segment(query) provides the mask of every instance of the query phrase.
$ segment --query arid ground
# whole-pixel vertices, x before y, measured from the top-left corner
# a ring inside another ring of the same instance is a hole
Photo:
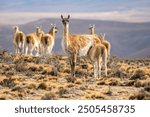
[[[93,78],[93,67],[90,62],[86,63],[82,58],[78,60],[76,71],[76,77],[72,78],[70,75],[69,63],[67,57],[62,55],[54,55],[51,57],[46,58],[21,55],[17,55],[7,52],[0,51],[0,99],[9,100],[7,99],[14,100],[57,100],[72,100],[70,99],[77,100],[102,100],[131,99],[150,99],[150,57],[143,59],[122,59],[112,56],[108,64],[108,77],[105,77],[102,71],[102,78],[98,79]]]

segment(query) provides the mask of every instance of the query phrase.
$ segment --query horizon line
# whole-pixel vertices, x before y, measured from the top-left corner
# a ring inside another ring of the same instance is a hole
[[[137,11],[120,12],[116,11],[113,11],[109,12],[92,12],[88,13],[84,12],[51,12],[0,12],[0,24],[11,24],[9,25],[18,24],[24,24],[29,22],[34,21],[45,18],[60,18],[61,13],[62,14],[66,16],[69,14],[70,14],[72,19],[76,19],[91,20],[100,20],[111,21],[115,21],[131,23],[143,23],[150,22],[150,14],[145,13]]]

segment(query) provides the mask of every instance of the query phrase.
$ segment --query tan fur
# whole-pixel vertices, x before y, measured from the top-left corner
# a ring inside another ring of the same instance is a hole
[[[105,70],[105,76],[107,76],[107,52],[106,47],[102,44],[94,44],[89,50],[88,54],[87,55],[88,57],[91,61],[93,65],[94,75],[95,79],[96,77],[100,78],[101,77],[101,73],[102,61],[104,62]]]
[[[16,53],[24,53],[24,48],[25,34],[21,31],[20,31],[18,26],[16,26],[14,27],[15,31],[13,39],[13,43],[16,50]]]
[[[36,52],[36,56],[39,56],[40,52],[40,43],[42,35],[41,31],[39,27],[36,27],[36,31],[33,33],[27,35],[26,38],[25,42],[26,46],[26,54],[34,55],[33,54],[34,49]]]
[[[34,35],[29,34],[29,35],[26,36],[26,44],[28,44],[29,46],[29,44],[33,46],[35,44]]]
[[[95,26],[94,25],[90,25],[89,30],[90,28],[90,34],[91,34],[98,37],[100,40],[103,45],[105,45],[105,46],[107,50],[108,56],[108,60],[110,57],[110,52],[111,46],[110,41],[109,43],[101,33],[99,36],[98,35],[94,33],[95,29]]]
[[[94,39],[93,43],[94,42],[100,42],[98,38],[92,36],[87,34],[79,35],[71,35],[70,33],[69,38],[69,43],[70,41],[69,46],[77,47],[78,48],[82,48],[86,46],[88,44],[87,39]]]
[[[104,63],[105,72],[105,76],[107,76],[107,60],[109,55],[110,57],[110,43],[105,41],[103,40],[105,39],[101,39],[103,38],[94,33],[95,29],[94,31],[95,26],[94,25],[90,25],[90,29],[89,27],[90,30],[90,34],[99,38],[100,42],[101,43],[97,42],[95,44],[96,46],[91,47],[94,48],[90,50],[92,54],[88,53],[90,54],[88,55],[91,60],[93,60],[90,58],[95,57],[95,59],[97,54],[98,56],[98,53],[96,53],[92,50],[97,49],[98,49],[98,46],[101,50],[100,52],[101,56],[100,60],[97,59],[96,62],[97,60],[99,75],[98,73],[99,78],[101,75],[101,63],[100,64],[100,65],[98,64],[101,59]],[[94,73],[95,78],[96,76],[97,78],[97,74],[95,73],[96,71]],[[95,56],[92,56],[93,53]],[[93,63],[94,65],[97,63]],[[93,69],[98,69],[96,68],[95,68]]]
[[[52,43],[52,39],[53,37],[49,35],[44,35],[43,37],[42,35],[41,42],[45,47],[47,45],[48,46]]]
[[[107,50],[108,56],[108,61],[110,58],[110,52],[111,46],[110,42],[105,39],[104,35],[100,34],[99,38],[100,38],[102,44],[105,45],[105,46]]]
[[[62,14],[61,17],[64,28],[63,35],[62,43],[62,46],[64,50],[68,55],[69,60],[71,67],[71,75],[74,76],[75,76],[75,69],[77,56],[87,56],[87,53],[91,45],[92,45],[96,42],[94,41],[99,41],[99,38],[95,37],[91,35],[86,34],[78,35],[73,35],[69,33],[69,20],[70,16],[68,14],[68,18],[63,18]]]
[[[56,26],[51,24],[52,26],[52,27],[48,34],[43,34],[42,39],[41,37],[41,42],[42,48],[41,46],[42,50],[43,55],[51,54],[52,48],[53,50],[55,39],[55,33],[57,33],[57,27]]]

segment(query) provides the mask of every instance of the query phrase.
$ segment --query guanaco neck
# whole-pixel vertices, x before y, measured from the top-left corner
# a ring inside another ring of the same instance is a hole
[[[104,37],[102,37],[101,40],[104,41]]]
[[[49,32],[49,33],[55,40],[55,33],[54,28],[53,26]]]
[[[94,35],[95,34],[94,29],[94,27],[93,27],[91,28],[90,29],[90,34]]]
[[[19,28],[16,28],[14,32],[13,36],[15,39],[18,32],[19,32]]]
[[[68,48],[69,42],[69,24],[65,24],[67,25],[64,25],[63,38],[66,45]]]
[[[104,36],[101,36],[102,43],[105,39],[104,38]]]
[[[38,28],[36,30],[36,34],[39,38],[40,36],[41,30]]]

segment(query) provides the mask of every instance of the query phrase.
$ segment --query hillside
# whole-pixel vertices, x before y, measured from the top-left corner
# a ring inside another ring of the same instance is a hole
[[[41,100],[51,100],[56,99],[54,100],[65,99],[65,100],[72,99],[77,99],[82,100],[86,99],[91,100],[103,99],[107,100],[114,99],[150,99],[150,58],[140,59],[120,59],[116,57],[111,57],[110,61],[108,64],[108,77],[105,77],[102,73],[102,78],[98,79],[93,79],[93,67],[89,61],[87,65],[84,60],[80,58],[80,62],[78,61],[76,69],[76,77],[74,78],[70,77],[70,72],[68,64],[68,60],[66,56],[58,55],[54,55],[46,59],[29,56],[21,55],[16,55],[6,52],[0,52],[0,99],[17,99],[21,100],[22,99],[27,100],[32,99],[32,100],[36,99]]]
[[[150,55],[149,50],[150,36],[149,31],[150,33],[150,23],[130,23],[111,21],[91,20],[83,20],[71,19],[70,22],[70,32],[73,33],[89,33],[89,24],[95,24],[96,28],[95,27],[96,31],[94,31],[98,34],[102,32],[106,32],[106,38],[111,42],[112,46],[112,47],[111,51],[112,55],[116,55],[120,57],[145,57]],[[20,25],[21,30],[23,30],[26,34],[34,31],[36,26],[42,26],[42,29],[46,32],[48,32],[50,28],[50,23],[55,23],[59,29],[58,33],[56,37],[56,43],[54,47],[54,53],[62,53],[61,45],[62,31],[62,27],[61,20],[59,19],[40,19],[40,20],[27,23],[28,24]],[[8,51],[13,51],[12,39],[13,29],[12,31],[12,26],[8,25],[3,25],[1,26],[0,27],[0,48],[10,50]]]

